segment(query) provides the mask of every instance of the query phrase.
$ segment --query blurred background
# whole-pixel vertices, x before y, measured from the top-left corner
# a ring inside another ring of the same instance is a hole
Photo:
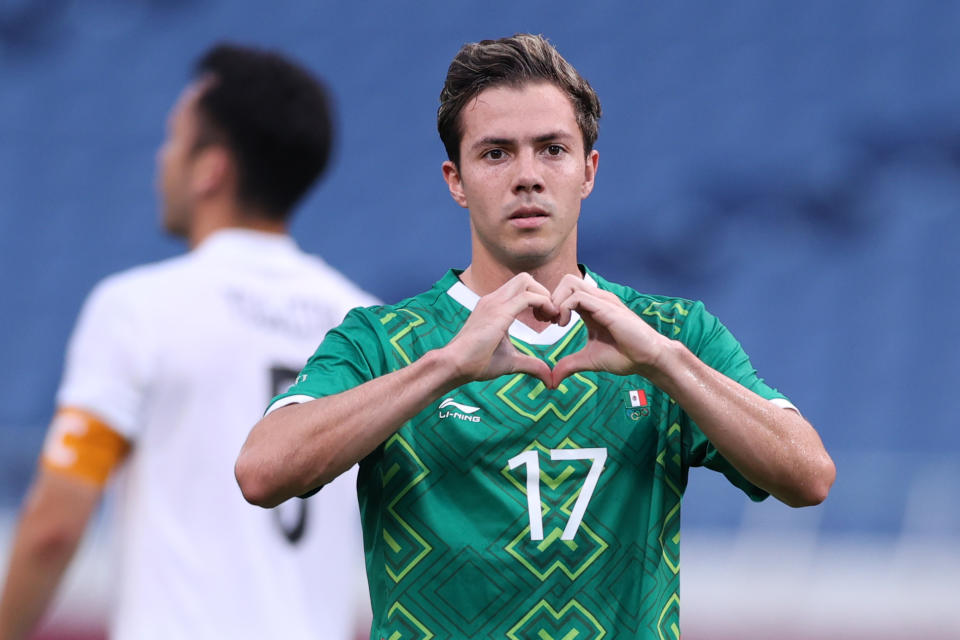
[[[467,215],[451,201],[439,171],[445,155],[434,126],[437,100],[448,63],[462,43],[525,31],[545,34],[596,88],[603,104],[598,181],[581,214],[581,261],[606,277],[644,291],[701,299],[737,335],[766,381],[786,393],[819,430],[839,469],[829,500],[817,508],[792,510],[771,500],[757,506],[709,470],[694,470],[683,509],[682,622],[685,640],[959,638],[960,630],[960,435],[956,408],[946,402],[960,385],[960,86],[960,2],[887,0],[653,3],[603,1],[369,2],[194,0],[0,0],[0,350],[4,370],[0,394],[0,551],[4,568],[11,528],[51,416],[65,345],[80,305],[93,284],[111,272],[184,251],[160,231],[152,175],[167,112],[187,79],[192,61],[215,40],[227,39],[282,49],[323,75],[336,97],[339,134],[333,169],[298,212],[293,230],[300,243],[385,300],[394,301],[428,288],[447,268],[467,266]],[[97,638],[110,597],[109,537],[98,529],[90,534],[44,637]]]

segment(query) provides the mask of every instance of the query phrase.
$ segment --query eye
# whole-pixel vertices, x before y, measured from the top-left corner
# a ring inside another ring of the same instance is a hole
[[[562,146],[557,144],[552,144],[547,146],[546,150],[549,155],[553,156],[557,156],[561,154],[564,150]]]
[[[492,160],[498,160],[504,158],[504,153],[502,149],[491,149],[484,154],[484,156]]]

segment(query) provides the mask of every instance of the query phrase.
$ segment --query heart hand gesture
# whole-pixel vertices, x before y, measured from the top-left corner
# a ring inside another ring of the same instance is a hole
[[[512,373],[522,372],[538,378],[548,387],[555,388],[569,375],[584,370],[604,371],[620,375],[652,373],[668,339],[657,332],[626,306],[613,294],[598,288],[573,275],[566,275],[552,294],[527,273],[520,273],[495,291],[481,298],[461,330],[447,346],[447,352],[453,355],[460,384],[475,380],[485,380]],[[537,319],[565,325],[570,321],[571,311],[576,310],[584,320],[588,330],[587,344],[583,349],[560,360],[553,369],[540,359],[519,352],[509,339],[508,329],[520,313],[532,308]]]

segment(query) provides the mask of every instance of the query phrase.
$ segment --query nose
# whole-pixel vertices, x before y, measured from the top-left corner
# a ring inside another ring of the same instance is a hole
[[[514,182],[513,190],[515,194],[519,194],[523,192],[536,193],[541,193],[544,189],[544,184],[540,165],[537,161],[535,150],[525,150],[518,154],[515,162],[516,172]]]

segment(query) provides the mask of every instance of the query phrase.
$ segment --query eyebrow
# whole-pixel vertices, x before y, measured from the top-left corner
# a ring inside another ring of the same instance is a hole
[[[562,131],[556,131],[543,134],[534,138],[533,141],[539,143],[575,137],[571,134],[561,130]]]
[[[487,146],[508,146],[517,143],[516,139],[489,136],[480,139],[471,146],[474,149]],[[554,140],[568,139],[574,137],[573,135],[560,130],[538,135],[531,140],[535,143],[542,143]]]
[[[507,146],[516,142],[515,140],[507,138],[489,137],[484,137],[475,142],[471,148],[475,149],[486,146]]]

